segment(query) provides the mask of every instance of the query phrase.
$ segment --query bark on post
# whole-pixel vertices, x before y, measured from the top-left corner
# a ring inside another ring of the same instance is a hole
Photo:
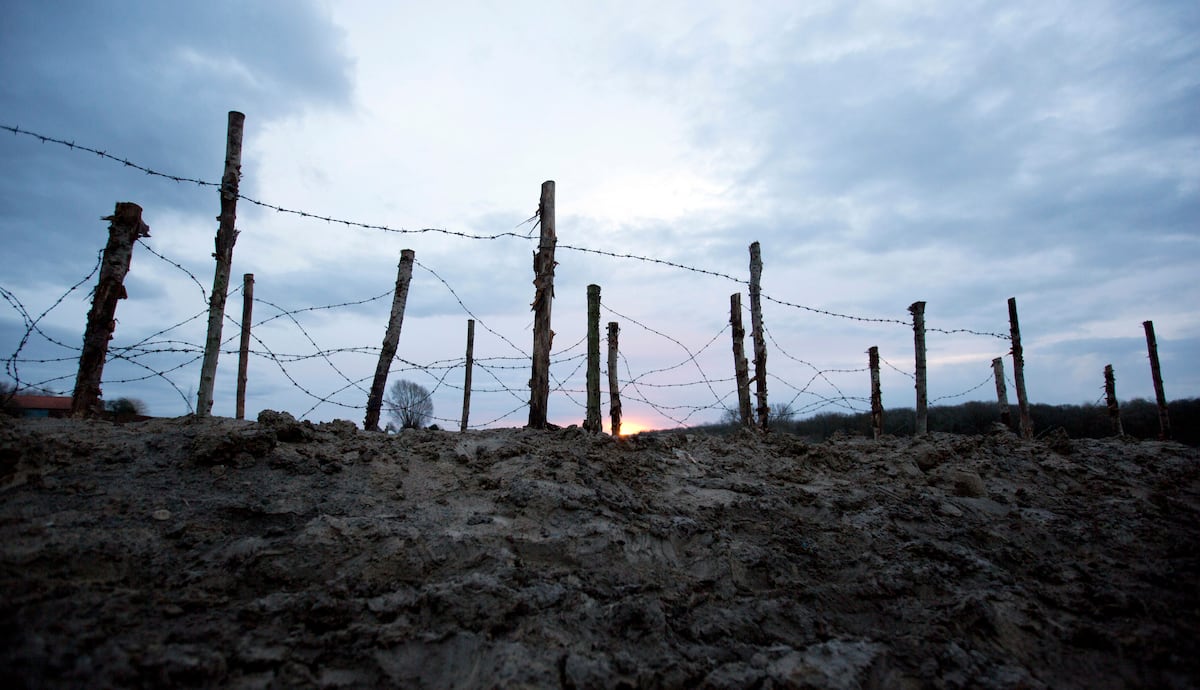
[[[1171,433],[1167,402],[1164,390],[1153,322],[1148,320],[1143,323],[1145,332],[1157,404],[1160,427],[1159,440],[1166,440],[1171,438]]]
[[[873,346],[868,349],[871,386],[871,411],[872,425],[874,438],[878,440],[883,434],[883,409],[881,399],[879,352],[877,346]]]
[[[1106,402],[1111,424],[1114,435],[1119,437],[1124,435],[1123,428],[1120,416],[1119,406],[1115,391],[1115,378],[1113,368],[1111,364],[1107,364],[1104,369]]]
[[[242,313],[236,400],[236,419],[245,419],[245,400],[248,378],[248,357],[250,341],[253,298],[254,274],[246,273],[243,278],[243,309]]]
[[[745,331],[743,325],[741,307],[741,293],[733,293],[730,298],[730,321],[732,329],[732,343],[738,399],[738,407],[739,419],[742,426],[749,427],[753,425],[751,401],[749,387],[748,361],[745,355],[744,344]]]
[[[586,416],[583,426],[584,430],[594,433],[600,433],[602,429],[600,402],[600,338],[599,333],[600,285],[591,284],[587,286],[587,361],[586,384]]]
[[[368,400],[366,416],[364,422],[364,429],[368,431],[379,431],[378,423],[391,363],[397,350],[411,278],[415,252],[409,249],[404,249],[401,254],[392,305],[386,332]]]
[[[919,436],[927,434],[928,415],[925,327],[924,318],[925,301],[918,301],[909,306],[909,310],[913,318],[915,361],[916,415],[915,428],[915,435]]]
[[[607,325],[608,365],[608,380],[610,404],[610,432],[613,437],[619,437],[621,425],[621,407],[618,374],[618,355],[619,323],[610,321]]]
[[[123,282],[131,263],[133,245],[139,237],[149,236],[149,228],[141,219],[142,208],[133,202],[117,202],[113,215],[101,218],[110,222],[108,239],[103,254],[98,282],[94,292],[92,306],[88,314],[76,382],[72,397],[71,414],[75,417],[89,417],[100,410],[101,381],[109,344],[115,329],[115,311],[118,300],[128,297]]]
[[[231,267],[233,250],[238,232],[235,227],[241,163],[242,141],[245,117],[241,112],[229,111],[228,117],[225,165],[220,190],[220,214],[217,218],[219,225],[215,241],[214,257],[216,262],[212,292],[210,298],[208,328],[197,401],[196,415],[200,417],[210,416],[213,403],[213,395]]]
[[[996,391],[1001,423],[1011,429],[1011,413],[1008,400],[1002,358],[996,357],[992,362]]]
[[[1016,302],[1015,296],[1008,300],[1013,361],[1014,365],[1014,381],[1018,400],[1019,416],[1019,427],[1022,438],[1029,439],[1033,437],[1033,426],[1030,413],[1024,378],[1024,364]]]
[[[468,319],[467,324],[467,338],[464,383],[464,392],[462,414],[460,427],[460,431],[465,432],[468,426],[473,367],[473,352],[474,330],[475,323],[474,319]]]
[[[532,308],[534,312],[534,337],[530,386],[530,406],[528,426],[537,429],[546,428],[548,411],[550,353],[554,334],[551,328],[551,316],[554,293],[555,248],[557,239],[555,229],[555,181],[545,181],[542,185],[538,212],[540,228],[539,248],[533,260],[535,293]]]
[[[756,241],[750,245],[750,271],[751,275],[749,289],[753,335],[754,361],[757,404],[757,421],[761,430],[767,431],[769,423],[769,408],[767,394],[767,374],[766,369],[767,355],[761,307],[761,275],[763,266],[761,256],[760,244]]]

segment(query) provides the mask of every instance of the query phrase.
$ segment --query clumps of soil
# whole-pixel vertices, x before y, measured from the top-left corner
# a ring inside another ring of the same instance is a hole
[[[1200,452],[1174,443],[1077,440],[1022,441],[1001,430],[987,437],[843,438],[816,445],[791,436],[716,438],[678,433],[617,440],[579,430],[367,433],[344,421],[314,424],[266,410],[256,422],[184,418],[123,424],[61,420],[0,421],[0,681],[7,687],[192,687],[935,688],[1194,687],[1200,683]]]

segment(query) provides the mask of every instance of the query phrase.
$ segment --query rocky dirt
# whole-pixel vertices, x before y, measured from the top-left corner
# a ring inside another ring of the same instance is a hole
[[[0,421],[0,683],[9,688],[200,686],[237,688],[482,687],[646,688],[1192,688],[1200,684],[1200,452],[1177,444],[1120,440],[1018,439],[1003,430],[987,437],[845,438],[815,445],[787,436],[717,438],[679,434],[615,440],[572,429],[366,434],[349,422],[299,423],[284,414],[264,412],[257,423],[183,418],[125,424],[60,420]]]

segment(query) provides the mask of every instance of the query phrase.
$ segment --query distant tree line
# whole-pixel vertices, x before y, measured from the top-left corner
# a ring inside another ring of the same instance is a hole
[[[1104,438],[1112,435],[1107,407],[1094,404],[1070,405],[1032,404],[1030,408],[1036,434],[1060,428],[1073,438]],[[770,426],[773,430],[791,433],[818,441],[823,440],[838,432],[854,435],[872,435],[870,413],[827,412],[801,419],[790,416],[776,417]],[[929,407],[928,430],[969,435],[988,433],[1000,419],[996,403],[968,402],[957,405]],[[1156,439],[1159,431],[1157,403],[1143,399],[1121,402],[1121,419],[1125,435],[1145,439]],[[1200,446],[1200,397],[1173,401],[1168,404],[1173,439],[1187,445]],[[901,436],[913,435],[915,428],[915,410],[910,408],[884,410],[884,430],[886,434]],[[726,413],[719,424],[698,428],[711,433],[728,433],[737,429],[737,415]],[[1010,410],[1015,429],[1018,411],[1015,405]]]

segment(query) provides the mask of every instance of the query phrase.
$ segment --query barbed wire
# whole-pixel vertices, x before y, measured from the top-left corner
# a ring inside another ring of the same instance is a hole
[[[256,206],[277,212],[343,226],[401,234],[425,234],[434,233],[474,240],[495,240],[508,237],[526,240],[532,239],[532,231],[524,235],[511,231],[488,234],[471,233],[441,228],[404,229],[381,224],[356,221],[325,214],[289,208],[238,193],[238,198]],[[0,125],[0,129],[37,139],[43,143],[52,143],[83,152],[87,152],[149,175],[180,183],[186,182],[205,187],[220,188],[221,184],[195,178],[164,173],[101,150],[63,139],[27,130],[14,125]],[[691,266],[670,260],[579,246],[564,243],[555,245],[560,249],[660,265],[727,280],[744,285],[747,281],[719,271]],[[763,298],[778,304],[826,316],[868,323],[883,323],[911,326],[911,322],[898,319],[856,316],[832,311],[779,299],[764,293]],[[950,329],[929,328],[925,330],[947,334],[967,333],[981,336],[1009,339],[1007,335],[970,329]],[[537,213],[518,227],[536,219]]]

